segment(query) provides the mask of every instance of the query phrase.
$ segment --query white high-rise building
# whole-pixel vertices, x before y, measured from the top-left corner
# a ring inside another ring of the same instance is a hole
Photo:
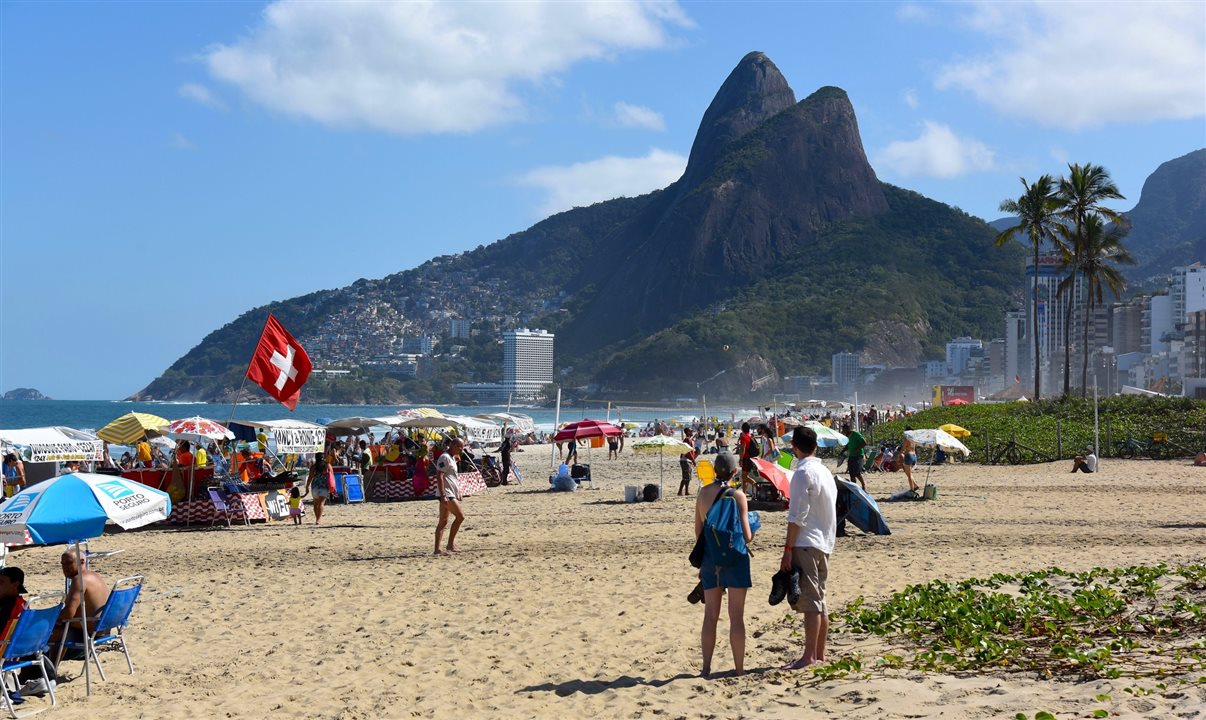
[[[1033,367],[1033,348],[1026,335],[1027,319],[1023,311],[1011,311],[1006,313],[1006,319],[1003,380],[1006,388],[1015,384],[1015,377],[1022,379],[1030,375],[1024,369]]]
[[[451,318],[449,321],[449,335],[453,338],[469,338],[471,334],[471,325],[470,320],[458,318]]]
[[[832,383],[838,387],[841,392],[849,392],[853,390],[859,378],[861,361],[859,353],[839,352],[831,356]]]
[[[982,350],[983,344],[981,340],[965,337],[960,337],[946,343],[946,359],[949,373],[954,376],[958,376],[966,372],[971,357],[974,352]]]
[[[553,381],[554,334],[541,330],[531,330],[524,328],[504,333],[503,387],[506,393],[516,398],[538,398],[543,387]]]

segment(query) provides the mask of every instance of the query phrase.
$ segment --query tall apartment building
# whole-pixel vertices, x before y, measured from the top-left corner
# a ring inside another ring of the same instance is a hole
[[[1111,338],[1110,343],[1116,355],[1120,355],[1144,350],[1142,328],[1143,309],[1146,301],[1145,297],[1136,297],[1124,302],[1115,304],[1111,309]]]
[[[1033,346],[1026,334],[1027,320],[1023,311],[1010,311],[1006,313],[1005,322],[1003,373],[1004,384],[1008,387],[1013,384],[1016,376],[1021,381],[1030,378],[1033,362]]]
[[[1057,296],[1058,285],[1067,275],[1067,271],[1061,271],[1059,256],[1054,253],[1040,255],[1038,268],[1028,261],[1025,272],[1025,316],[1027,323],[1027,337],[1033,337],[1034,331],[1038,334],[1044,382],[1044,387],[1051,388],[1054,380],[1062,377],[1064,354],[1064,328],[1067,323],[1069,303],[1079,304],[1082,290],[1082,283],[1077,279],[1072,292]],[[1038,276],[1038,328],[1029,327],[1033,324],[1033,299],[1031,291],[1036,271]]]
[[[537,398],[542,388],[553,381],[554,334],[541,330],[531,330],[524,328],[504,332],[503,388],[505,392],[517,398]]]
[[[969,337],[960,337],[946,343],[946,360],[949,374],[957,377],[967,371],[970,359],[974,354],[978,354],[983,348],[983,341]]]
[[[470,321],[466,319],[454,318],[449,319],[449,335],[453,338],[469,338],[471,333]]]
[[[851,391],[856,385],[860,375],[860,368],[861,362],[859,353],[840,352],[832,355],[831,360],[832,381],[843,393]]]

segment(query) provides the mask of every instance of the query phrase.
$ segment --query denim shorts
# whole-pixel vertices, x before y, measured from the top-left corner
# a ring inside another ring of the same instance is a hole
[[[733,565],[723,566],[717,566],[705,555],[699,574],[700,582],[705,590],[719,588],[750,588],[752,585],[749,555],[743,556],[739,562]]]

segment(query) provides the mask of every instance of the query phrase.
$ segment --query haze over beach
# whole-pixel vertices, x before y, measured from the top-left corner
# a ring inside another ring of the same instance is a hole
[[[783,718],[1206,719],[1206,110],[1206,2],[899,2],[895,3],[451,2],[38,3],[0,2],[0,584],[0,655],[28,642],[33,663],[0,687],[0,701],[58,718]],[[121,585],[141,588],[125,629],[131,672],[117,652],[45,666],[80,600],[91,628],[121,611]],[[56,622],[33,622],[34,610],[61,604]]]

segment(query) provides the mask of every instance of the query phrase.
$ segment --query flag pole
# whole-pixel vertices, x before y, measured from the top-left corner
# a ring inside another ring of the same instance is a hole
[[[238,402],[241,397],[241,394],[247,380],[248,374],[255,357],[256,352],[259,347],[259,343],[262,338],[270,320],[273,317],[271,311],[266,318],[260,334],[257,339],[255,348],[253,349],[252,358],[248,363],[243,375],[242,381],[232,402],[232,407],[227,426],[232,422],[236,412]]]

